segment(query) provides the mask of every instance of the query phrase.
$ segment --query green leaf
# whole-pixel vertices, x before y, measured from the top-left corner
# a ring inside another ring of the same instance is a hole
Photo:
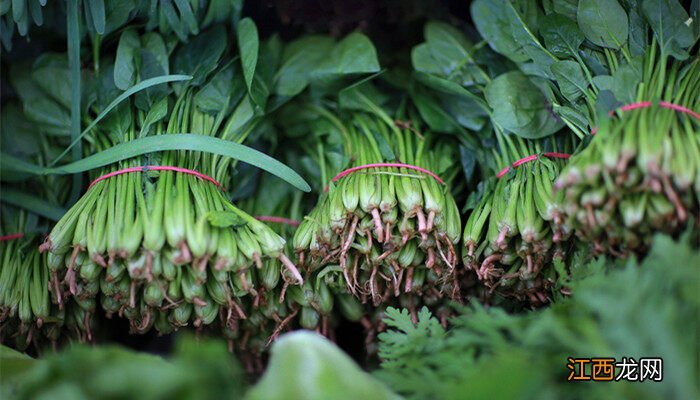
[[[551,112],[548,100],[538,87],[519,71],[513,71],[495,78],[486,88],[485,93],[486,99],[492,110],[492,120],[505,129],[521,137],[528,139],[535,139],[548,136],[560,129],[564,124]]]
[[[156,32],[149,32],[141,35],[141,42],[143,50],[151,53],[157,62],[161,67],[163,71],[162,74],[169,74],[169,63],[168,52],[164,41],[161,35]]]
[[[637,88],[642,79],[641,70],[636,68],[632,65],[628,64],[624,64],[616,70],[612,78],[612,90],[617,100],[627,104],[635,101],[637,94]]]
[[[185,150],[206,152],[242,161],[264,170],[280,178],[303,191],[310,191],[310,187],[301,176],[285,165],[265,154],[249,147],[236,143],[209,136],[200,135],[192,133],[178,133],[145,137],[122,143],[72,163],[58,167],[43,167],[24,162],[12,156],[2,154],[0,165],[7,172],[22,172],[40,175],[67,174],[74,174],[90,170],[131,158],[154,152],[173,150]]]
[[[141,45],[138,34],[135,30],[130,29],[124,31],[120,37],[116,55],[114,71],[114,82],[116,87],[122,90],[125,90],[135,84],[137,77],[137,65],[139,64],[138,55]]]
[[[198,108],[203,111],[217,113],[225,110],[229,105],[231,101],[231,97],[233,90],[233,85],[239,80],[234,77],[234,70],[233,65],[229,65],[217,72],[207,83],[204,87],[196,93],[194,100]]]
[[[238,227],[246,225],[246,221],[235,213],[228,211],[211,211],[206,214],[207,220],[211,226],[219,228]]]
[[[540,27],[540,33],[544,40],[546,46],[548,50],[558,57],[575,57],[581,44],[583,43],[585,37],[574,21],[560,14],[552,14],[546,16]]]
[[[618,49],[624,45],[628,36],[629,28],[628,17],[623,7],[619,4],[617,0],[580,0],[578,6],[577,20],[580,28],[586,38],[596,45],[609,48]]]
[[[250,93],[258,59],[259,45],[259,41],[257,28],[254,22],[249,18],[243,18],[238,24],[237,28],[238,42],[238,46],[240,54],[243,73],[248,90]]]
[[[87,0],[89,4],[90,11],[92,23],[94,28],[97,33],[103,35],[105,32],[106,23],[105,0]]]
[[[399,397],[391,392],[381,383],[365,372],[348,356],[327,339],[313,332],[301,331],[283,335],[274,344],[271,351],[271,359],[267,370],[257,385],[250,390],[246,398],[250,400],[266,399],[270,400],[295,399],[313,400],[318,399],[398,399]]]
[[[478,31],[488,42],[490,47],[495,51],[518,63],[527,61],[530,57],[516,40],[511,21],[508,15],[507,10],[510,6],[507,0],[477,0],[472,3],[470,8],[473,21]]]
[[[9,381],[13,381],[23,376],[23,375],[37,364],[37,360],[4,345],[0,345],[0,366],[2,366],[3,376],[3,384],[7,384]]]
[[[571,102],[573,102],[585,94],[588,86],[588,82],[581,67],[577,62],[569,60],[564,60],[553,63],[550,68],[556,79],[562,94],[565,98]]]
[[[10,188],[3,188],[0,200],[5,203],[24,209],[53,221],[58,221],[63,217],[67,210],[46,201],[33,195]]]
[[[378,72],[380,68],[375,48],[370,40],[365,35],[355,32],[350,34],[336,44],[330,54],[325,57],[323,62],[314,73],[314,75],[327,75],[325,74],[338,75],[368,73]]]
[[[143,137],[148,135],[151,125],[161,120],[167,116],[168,108],[168,102],[166,98],[159,101],[152,106],[143,122],[141,126],[141,130],[138,137]]]
[[[282,64],[275,78],[275,93],[284,96],[293,96],[304,90],[308,85],[310,72],[318,66],[327,57],[333,46],[333,41],[330,37],[317,35],[303,37],[287,45],[283,53]]]
[[[218,65],[220,59],[226,49],[227,43],[225,28],[221,25],[216,26],[202,33],[191,38],[189,42],[179,49],[176,53],[173,60],[173,71],[178,74],[192,75],[191,85],[199,85],[203,83],[208,75],[215,70]]]
[[[689,56],[687,50],[696,42],[693,33],[693,29],[690,25],[699,23],[699,21],[692,21],[683,6],[676,0],[644,0],[642,3],[642,10],[644,15],[652,29],[661,49],[663,54],[671,55],[676,58],[682,60],[686,59]]]

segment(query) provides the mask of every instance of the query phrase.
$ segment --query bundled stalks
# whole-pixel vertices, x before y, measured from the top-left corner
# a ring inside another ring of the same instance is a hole
[[[549,141],[552,152],[543,152],[543,142],[526,142],[516,137],[512,138],[497,131],[501,153],[493,152],[500,165],[513,165],[513,169],[507,167],[485,183],[481,195],[467,220],[463,236],[463,260],[467,268],[474,271],[479,279],[492,291],[496,290],[502,294],[533,305],[540,305],[549,301],[549,292],[556,278],[552,261],[565,259],[570,245],[571,228],[563,224],[562,194],[553,192],[553,185],[568,157],[568,153],[560,150],[574,147],[570,143]]]
[[[638,102],[618,108],[615,117],[601,124],[589,146],[573,158],[557,182],[557,188],[566,195],[564,207],[568,221],[575,226],[578,237],[591,243],[596,252],[624,256],[632,252],[642,252],[647,249],[655,232],[677,234],[690,226],[700,227],[699,191],[700,185],[700,116],[700,64],[696,58],[688,63],[669,61],[664,57],[656,58],[653,46],[645,59],[643,78],[637,94]]]
[[[375,306],[406,293],[435,291],[456,299],[459,295],[456,270],[457,256],[455,246],[459,239],[460,220],[458,209],[448,189],[449,183],[457,172],[449,166],[453,148],[448,143],[435,141],[430,134],[421,135],[416,128],[401,128],[381,111],[376,114],[353,112],[343,122],[334,118],[345,139],[344,157],[349,160],[349,168],[335,177],[326,192],[321,195],[317,205],[300,225],[294,237],[294,248],[303,267],[307,274],[329,264],[338,265],[343,275],[347,293]],[[321,173],[325,181],[327,170]],[[322,158],[322,147],[317,147]]]
[[[239,321],[249,317],[249,307],[257,308],[265,294],[281,280],[298,285],[304,280],[284,252],[285,241],[266,225],[234,206],[225,195],[222,184],[230,184],[231,159],[214,154],[189,151],[168,151],[161,155],[125,160],[101,170],[86,193],[55,226],[40,248],[46,252],[59,306],[65,298],[79,296],[80,286],[96,287],[92,300],[99,299],[99,304],[108,315],[117,314],[128,319],[134,332],[143,333],[153,329],[165,334],[189,324],[201,330],[219,320],[230,332],[240,329]],[[242,112],[250,110],[253,100],[246,92],[240,67],[221,57],[225,48],[224,30],[220,29],[199,36],[175,54],[174,65],[193,62],[196,67],[193,81],[176,87],[175,92],[167,92],[153,101],[146,113],[136,102],[122,108],[110,121],[93,130],[90,142],[98,151],[145,136],[163,136],[180,132],[192,132],[239,143],[244,140],[256,122],[255,114]],[[115,126],[126,127],[122,137],[114,130]],[[201,62],[187,58],[201,54]]]

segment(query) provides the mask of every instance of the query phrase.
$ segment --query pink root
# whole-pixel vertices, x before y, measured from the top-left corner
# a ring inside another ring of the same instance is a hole
[[[282,253],[279,254],[278,258],[282,263],[289,271],[292,275],[299,283],[301,285],[303,285],[304,281],[303,277],[301,275],[296,267],[286,255]]]

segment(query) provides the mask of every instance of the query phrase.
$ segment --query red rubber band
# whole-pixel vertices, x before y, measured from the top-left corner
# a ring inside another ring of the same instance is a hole
[[[539,155],[535,154],[536,155],[531,155],[520,159],[511,164],[511,166],[506,167],[499,171],[496,175],[497,179],[502,177],[509,172],[510,168],[516,168],[521,165],[528,162],[533,161],[539,158]],[[549,158],[568,159],[571,155],[566,153],[546,152],[541,155]]]
[[[296,227],[300,225],[300,222],[296,220],[284,218],[283,217],[271,216],[255,216],[256,219],[260,221],[268,222],[285,224]]]
[[[426,169],[416,166],[407,164],[399,163],[373,163],[354,167],[347,169],[341,172],[331,179],[331,182],[335,182],[340,179],[357,171],[365,169],[387,167],[405,168],[415,170],[426,174],[432,177],[441,184],[446,184],[439,176],[432,172]],[[328,185],[324,190],[324,191],[328,191]]]
[[[221,184],[211,177],[196,171],[184,168],[169,166],[141,166],[139,167],[132,167],[119,170],[100,176],[91,183],[88,188],[89,189],[97,183],[101,181],[118,175],[136,172],[146,172],[150,170],[159,171],[171,171],[189,174],[210,182],[214,184],[216,187],[221,188]]]
[[[659,105],[664,108],[687,114],[696,119],[700,121],[700,113],[694,111],[686,107],[665,101],[660,101]],[[651,107],[654,104],[650,101],[646,101],[644,102],[638,102],[624,105],[615,110],[611,110],[607,115],[613,116],[617,110],[622,111],[626,111]],[[598,132],[598,128],[594,127],[589,134],[594,135]]]
[[[13,233],[15,234],[3,235],[5,236],[0,236],[0,242],[12,240],[17,239],[24,237],[24,233]]]

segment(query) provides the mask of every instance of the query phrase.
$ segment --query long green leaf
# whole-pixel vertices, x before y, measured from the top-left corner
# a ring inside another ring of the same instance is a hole
[[[48,202],[45,200],[24,192],[9,188],[3,188],[2,193],[2,197],[0,197],[0,201],[29,211],[40,216],[56,221],[60,220],[66,212],[67,210]]]
[[[189,133],[179,133],[145,137],[120,144],[75,162],[58,167],[43,167],[28,163],[6,154],[2,154],[0,161],[0,168],[5,173],[23,172],[37,175],[70,174],[78,173],[108,165],[123,160],[154,152],[176,150],[185,150],[206,152],[242,161],[264,170],[284,180],[297,188],[307,192],[311,189],[307,182],[293,170],[284,164],[265,154],[249,147],[232,142],[208,136]]]
[[[248,91],[250,93],[253,80],[258,59],[259,45],[259,41],[257,28],[254,22],[249,18],[245,18],[240,21],[237,28],[238,42],[238,46],[241,56],[241,62],[243,69],[243,73]]]
[[[95,126],[113,109],[130,96],[139,92],[160,84],[171,82],[183,81],[192,79],[192,77],[187,75],[167,75],[145,80],[135,85],[124,92],[108,105],[88,126],[80,134],[60,155],[49,164],[49,167],[53,166],[69,152],[75,145],[79,143],[83,136]]]
[[[79,139],[80,133],[81,76],[80,65],[80,42],[79,27],[78,0],[69,0],[67,3],[67,10],[68,54],[71,82],[71,124],[70,128],[71,136],[71,140],[76,144],[72,151],[72,156],[73,160],[79,160],[82,155],[82,146]],[[72,186],[70,195],[71,203],[77,200],[80,195],[80,189],[82,185],[82,176],[77,175],[72,177]]]

